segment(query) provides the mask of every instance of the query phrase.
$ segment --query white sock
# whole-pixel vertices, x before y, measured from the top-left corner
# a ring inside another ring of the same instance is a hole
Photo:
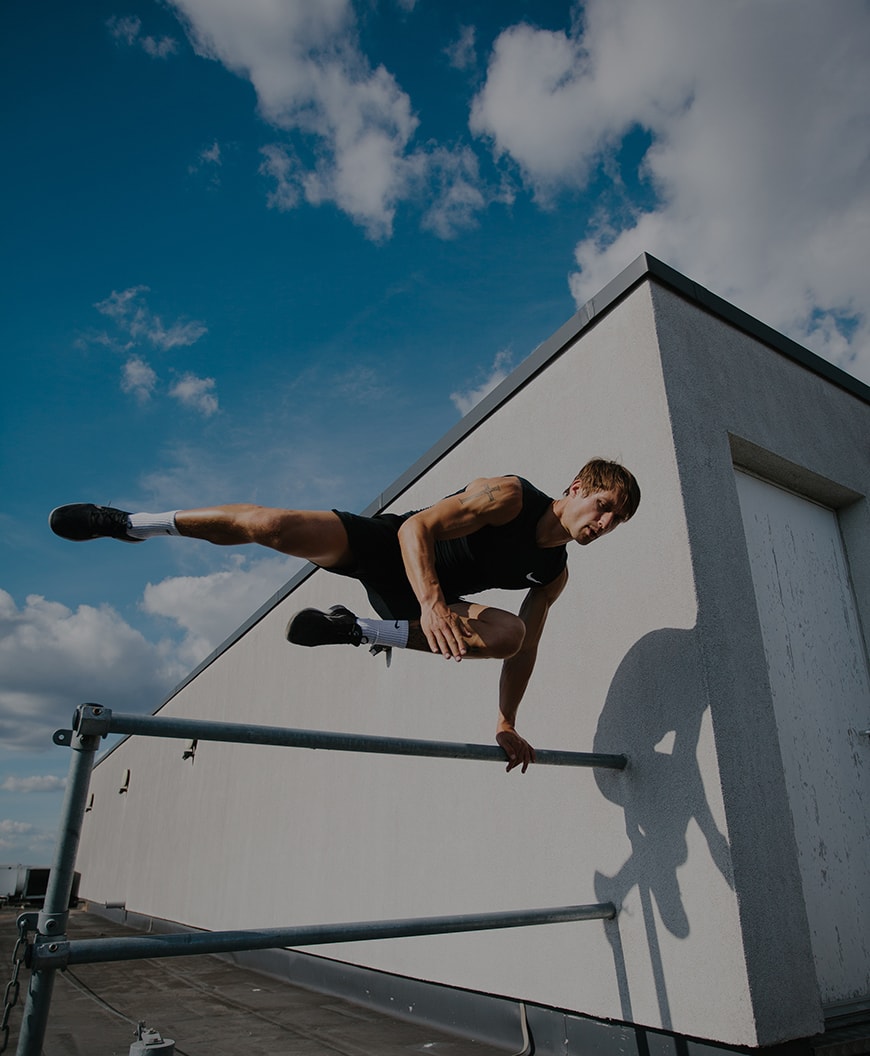
[[[180,511],[171,511],[162,513],[150,513],[142,512],[130,514],[129,521],[128,534],[135,539],[144,540],[155,536],[168,535],[179,535],[175,522],[175,514]]]
[[[409,631],[409,620],[380,620],[357,618],[357,623],[360,627],[368,644],[403,648],[407,646]]]

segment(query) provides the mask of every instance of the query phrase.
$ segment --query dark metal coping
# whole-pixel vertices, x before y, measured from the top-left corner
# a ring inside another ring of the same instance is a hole
[[[416,462],[368,505],[362,513],[369,515],[379,512],[400,496],[463,440],[572,345],[581,334],[595,324],[645,280],[653,281],[831,382],[865,402],[870,403],[870,387],[838,367],[718,296],[647,253],[643,253],[591,299],[548,339],[536,348],[522,363]],[[308,564],[273,595],[170,693],[158,711],[318,569]]]

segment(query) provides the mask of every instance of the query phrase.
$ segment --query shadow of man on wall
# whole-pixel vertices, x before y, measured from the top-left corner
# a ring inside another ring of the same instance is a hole
[[[681,895],[677,870],[688,858],[687,829],[694,819],[705,839],[712,859],[730,887],[734,888],[727,838],[719,831],[707,801],[697,755],[702,720],[707,703],[696,631],[667,628],[648,633],[633,646],[620,665],[610,687],[593,742],[595,752],[626,752],[631,766],[625,774],[596,769],[596,779],[602,793],[624,810],[625,828],[633,851],[615,876],[595,873],[595,888],[598,901],[612,901],[618,908],[635,886],[638,890],[662,1027],[672,1029],[671,1014],[653,904],[653,898],[662,924],[674,937],[687,938],[691,928]],[[606,930],[614,955],[623,1019],[634,1022],[618,917]]]

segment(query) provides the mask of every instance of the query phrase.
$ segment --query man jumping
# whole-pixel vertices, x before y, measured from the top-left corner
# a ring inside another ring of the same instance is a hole
[[[259,544],[361,582],[381,620],[358,618],[342,605],[327,612],[305,608],[291,619],[286,631],[289,642],[305,646],[344,644],[429,651],[455,661],[473,657],[502,659],[496,740],[508,756],[508,771],[520,765],[523,773],[534,759],[534,749],[514,729],[518,708],[530,679],[548,611],[567,584],[567,542],[587,545],[631,518],[639,505],[640,491],[633,474],[617,463],[595,458],[584,466],[560,498],[553,499],[517,475],[476,479],[460,491],[421,511],[365,517],[341,511],[301,511],[240,504],[148,514],[81,503],[58,507],[49,516],[50,529],[65,539],[79,541],[108,537],[134,543],[159,535],[186,536],[219,545]],[[464,596],[493,588],[528,590],[517,614],[466,600]]]

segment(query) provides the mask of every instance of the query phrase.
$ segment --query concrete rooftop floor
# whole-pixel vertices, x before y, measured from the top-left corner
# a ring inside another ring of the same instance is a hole
[[[140,1020],[176,1042],[176,1056],[409,1056],[416,1052],[435,1056],[487,1056],[505,1052],[490,1045],[448,1035],[426,1025],[400,1020],[332,996],[315,993],[205,954],[201,956],[83,965],[57,972],[43,1052],[44,1056],[128,1056]],[[135,934],[132,930],[77,909],[71,915],[67,935],[69,939]],[[0,908],[0,964],[4,964],[0,986],[6,989],[20,908]],[[15,1053],[30,972],[22,966],[20,999],[10,1016],[10,1035],[7,1053]]]

